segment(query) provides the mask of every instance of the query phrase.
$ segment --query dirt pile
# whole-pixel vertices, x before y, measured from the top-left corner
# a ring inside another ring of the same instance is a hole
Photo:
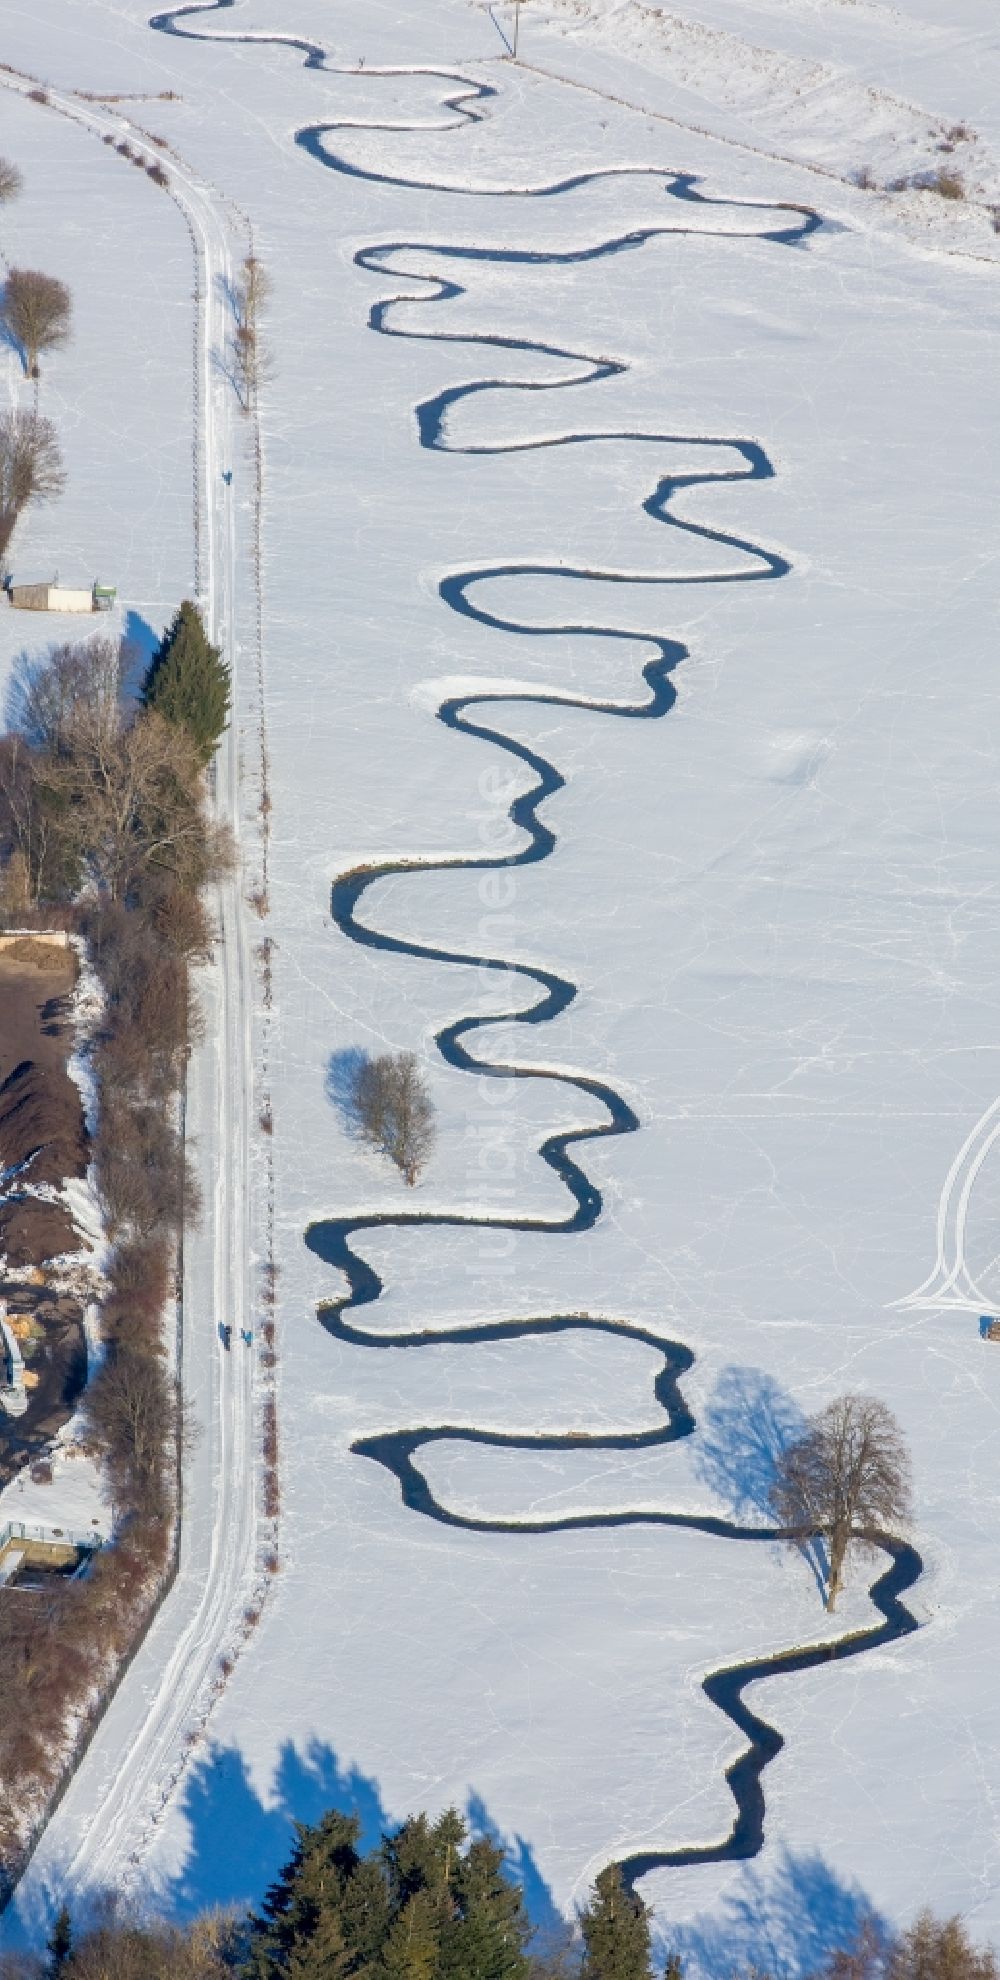
[[[79,1093],[68,1077],[57,1079],[51,1069],[31,1060],[22,1060],[0,1083],[0,1165],[8,1171],[17,1169],[19,1180],[58,1185],[68,1176],[83,1176],[87,1166],[86,1138]]]
[[[0,950],[0,1169],[6,1172],[0,1192],[0,1254],[5,1252],[10,1266],[43,1265],[46,1260],[79,1245],[65,1206],[25,1193],[25,1185],[60,1187],[67,1178],[84,1176],[87,1166],[87,1138],[79,1091],[67,1073],[67,1061],[72,1045],[69,1002],[77,971],[74,951],[27,937]]]
[[[70,1002],[77,972],[74,950],[28,937],[0,947],[0,1249],[10,1270],[33,1268],[28,1278],[12,1280],[0,1272],[0,1288],[24,1357],[29,1406],[23,1418],[10,1418],[0,1412],[0,1484],[44,1451],[71,1409],[87,1375],[81,1304],[72,1297],[55,1295],[45,1278],[50,1259],[80,1249],[80,1240],[64,1203],[30,1193],[45,1184],[54,1194],[66,1180],[86,1174],[88,1145],[80,1095],[66,1068],[73,1043]]]

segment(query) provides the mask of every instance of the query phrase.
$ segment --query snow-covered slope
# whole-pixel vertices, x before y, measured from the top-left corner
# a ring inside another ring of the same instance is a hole
[[[17,22],[9,59],[67,86],[177,91],[154,118],[179,155],[248,210],[273,281],[275,376],[266,393],[265,652],[272,781],[273,1088],[284,1494],[282,1568],[262,1621],[180,1776],[170,1755],[109,1852],[101,1830],[105,1777],[85,1768],[74,1791],[80,1871],[154,1876],[168,1905],[255,1896],[288,1847],[288,1817],[353,1799],[369,1824],[454,1799],[510,1839],[538,1912],[569,1905],[608,1856],[723,1846],[734,1815],[724,1773],[744,1741],[700,1689],[706,1672],[880,1624],[860,1569],[832,1626],[803,1561],[717,1529],[761,1520],[770,1440],[844,1387],[871,1388],[897,1411],[914,1451],[921,1578],[904,1598],[920,1627],[904,1640],[755,1684],[747,1700],[787,1742],[767,1771],[764,1849],[754,1865],[688,1863],[643,1879],[664,1935],[712,1967],[742,1950],[761,1959],[767,1899],[772,1970],[801,1971],[867,1901],[900,1918],[926,1900],[1000,1930],[1000,1864],[992,1814],[1000,1757],[991,1707],[999,1356],[979,1341],[973,1305],[898,1306],[934,1269],[939,1204],[985,1303],[998,1299],[995,1160],[946,1190],[953,1159],[997,1097],[995,584],[997,453],[989,423],[999,275],[943,201],[921,235],[850,184],[786,163],[721,85],[701,136],[647,49],[567,36],[522,10],[522,69],[507,63],[489,17],[452,0],[410,10],[358,0],[259,0],[151,32],[136,2],[78,13],[50,0]],[[350,1140],[337,1107],[331,1055],[387,1045],[421,1051],[439,1110],[438,1152],[412,1195]],[[893,79],[862,60],[886,9],[741,8],[753,41],[807,62],[836,15],[837,60],[886,89]],[[556,1016],[527,1028],[506,1016],[460,1041],[472,1057],[561,1076],[484,1080],[435,1051],[443,1026],[537,1004],[541,983],[441,953],[522,963],[578,988]],[[969,0],[964,44],[925,8],[918,30],[945,35],[941,94],[900,72],[898,93],[957,120],[989,55],[987,19]],[[351,1243],[385,1283],[380,1300],[324,1332],[315,1311],[346,1289],[304,1237],[335,1255],[345,1218],[382,1216]],[[417,1427],[450,1433],[415,1455],[450,1526],[404,1506],[396,1478],[351,1443]],[[569,1232],[575,1199],[537,1151],[545,1137],[607,1123],[609,1089],[639,1128],[569,1150],[600,1194]],[[566,781],[540,807],[554,849],[500,876],[440,866],[526,850],[529,829],[504,822],[544,760]],[[354,922],[395,937],[396,948],[353,942],[331,915],[331,883],[356,863],[424,861],[373,883]],[[629,1447],[608,1438],[663,1429],[655,1338],[683,1344],[695,1358],[677,1381],[694,1433]],[[522,754],[434,719],[440,704],[478,691],[502,698],[461,717],[513,740]],[[67,1849],[58,1816],[22,1896],[30,1918]],[[577,1314],[607,1323],[506,1336],[501,1323]],[[147,1696],[133,1684],[118,1701],[131,1737],[141,1740]],[[484,1530],[608,1515],[624,1521],[540,1533]],[[732,34],[720,0],[684,21]],[[648,1512],[693,1515],[702,1527],[647,1523]]]

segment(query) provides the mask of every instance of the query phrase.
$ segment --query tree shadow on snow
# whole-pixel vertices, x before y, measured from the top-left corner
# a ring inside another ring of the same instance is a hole
[[[214,1747],[190,1769],[181,1809],[190,1827],[189,1854],[183,1870],[161,1894],[162,1909],[182,1920],[210,1905],[256,1906],[289,1857],[294,1841],[293,1822],[313,1824],[332,1806],[360,1817],[362,1847],[369,1848],[392,1823],[382,1805],[377,1784],[352,1767],[343,1771],[332,1749],[315,1740],[302,1753],[289,1741],[283,1747],[270,1792],[263,1798],[252,1784],[244,1757],[235,1747]]]
[[[190,1828],[189,1852],[183,1869],[159,1894],[158,1909],[181,1921],[210,1906],[257,1907],[293,1851],[295,1822],[314,1824],[332,1807],[357,1816],[361,1826],[359,1848],[366,1852],[399,1826],[384,1807],[378,1783],[353,1766],[344,1769],[331,1747],[315,1740],[301,1753],[290,1741],[284,1744],[271,1788],[263,1797],[252,1784],[244,1757],[237,1748],[213,1746],[189,1771],[181,1807]],[[471,1790],[466,1804],[470,1834],[486,1836],[504,1849],[508,1870],[523,1886],[528,1914],[536,1926],[555,1931],[562,1922],[529,1845],[519,1835],[509,1842],[495,1826],[481,1797]]]
[[[160,637],[144,617],[132,608],[126,612],[121,643],[122,693],[125,699],[138,700],[153,656],[160,644]]]
[[[356,1100],[358,1074],[369,1063],[371,1055],[360,1047],[350,1047],[332,1053],[327,1064],[325,1087],[327,1098],[336,1109],[347,1131],[355,1137],[359,1134],[361,1125]]]
[[[885,1922],[859,1884],[840,1879],[819,1853],[798,1853],[783,1847],[776,1864],[765,1872],[751,1866],[742,1871],[735,1887],[704,1923],[697,1919],[672,1927],[661,1918],[658,1922],[664,1948],[679,1953],[689,1980],[728,1980],[731,1975],[755,1970],[779,1980],[802,1980],[818,1971],[833,1953],[849,1945],[866,1924],[885,1942],[889,1933]]]
[[[28,371],[27,354],[25,347],[17,337],[4,316],[0,314],[0,349],[7,349],[16,355],[25,377]]]
[[[774,1516],[770,1498],[780,1456],[805,1430],[808,1421],[796,1402],[771,1375],[759,1368],[732,1365],[723,1369],[703,1416],[693,1456],[698,1475],[740,1520],[756,1516],[770,1523]],[[823,1544],[814,1540],[801,1547],[821,1591],[825,1595],[827,1563]]]
[[[466,1817],[471,1835],[475,1838],[483,1837],[504,1851],[506,1872],[520,1885],[524,1896],[525,1908],[533,1926],[543,1933],[561,1931],[565,1923],[554,1902],[551,1891],[539,1869],[530,1846],[519,1834],[511,1840],[506,1838],[493,1821],[481,1796],[470,1790],[466,1807]]]

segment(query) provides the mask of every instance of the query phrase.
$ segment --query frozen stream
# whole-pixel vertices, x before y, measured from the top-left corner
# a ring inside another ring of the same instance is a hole
[[[710,453],[704,472],[661,476],[641,506],[650,518],[678,533],[692,567],[675,573],[524,561],[452,572],[438,586],[443,605],[483,626],[532,638],[626,641],[654,649],[642,670],[646,696],[637,702],[584,698],[561,692],[481,692],[447,698],[436,711],[445,726],[510,752],[535,779],[508,809],[516,849],[478,858],[413,858],[356,867],[339,877],[332,891],[332,917],[345,936],[368,947],[467,968],[534,987],[534,1001],[458,1019],[437,1032],[437,1047],[448,1064],[482,1078],[557,1081],[586,1095],[604,1110],[605,1121],[548,1135],[538,1153],[565,1187],[574,1206],[563,1219],[415,1213],[357,1215],[314,1222],[306,1236],[311,1251],[347,1277],[349,1293],[321,1308],[322,1325],[340,1341],[361,1348],[419,1348],[435,1342],[474,1348],[487,1342],[588,1329],[643,1342],[663,1356],[653,1395],[666,1420],[647,1430],[612,1434],[517,1434],[435,1424],[358,1438],[351,1447],[393,1473],[408,1509],[432,1520],[481,1532],[523,1533],[644,1524],[687,1527],[725,1542],[751,1544],[780,1538],[773,1528],[688,1512],[645,1509],[582,1513],[531,1521],[481,1517],[448,1508],[416,1462],[425,1446],[450,1440],[522,1451],[643,1449],[689,1436],[695,1424],[677,1383],[693,1362],[691,1351],[624,1320],[569,1314],[411,1333],[369,1333],[346,1315],[379,1299],[383,1280],[353,1247],[354,1234],[383,1227],[468,1225],[565,1236],[592,1229],[602,1214],[602,1195],[575,1155],[577,1143],[636,1133],[641,1125],[634,1110],[609,1083],[547,1068],[480,1057],[470,1047],[475,1031],[504,1021],[537,1026],[562,1014],[577,993],[572,982],[548,970],[512,964],[500,957],[418,943],[361,917],[361,900],[380,882],[411,871],[514,868],[548,858],[556,839],[537,810],[565,781],[549,760],[474,712],[515,702],[582,708],[629,719],[659,719],[676,700],[670,677],[687,652],[675,639],[644,636],[608,619],[616,588],[735,584],[781,579],[791,568],[785,558],[748,539],[683,520],[671,506],[682,491],[708,483],[769,480],[774,468],[759,442],[746,438],[576,427],[541,440],[460,446],[449,437],[456,405],[494,390],[534,393],[596,386],[628,370],[624,363],[583,350],[506,335],[464,334],[397,323],[398,305],[446,304],[464,293],[460,283],[422,270],[420,255],[450,262],[552,265],[627,255],[662,233],[753,234],[781,249],[801,252],[821,218],[805,207],[706,199],[687,174],[611,168],[530,187],[468,188],[501,199],[554,199],[599,178],[638,176],[657,182],[677,208],[663,227],[636,228],[590,246],[542,251],[391,241],[365,246],[354,255],[356,265],[407,284],[373,305],[369,321],[375,333],[533,356],[563,367],[559,376],[484,377],[441,391],[415,408],[420,445],[434,451],[489,454],[608,441]],[[758,1678],[806,1670],[892,1642],[918,1626],[901,1598],[923,1566],[913,1548],[886,1534],[880,1543],[891,1561],[869,1591],[883,1621],[873,1627],[715,1670],[704,1680],[704,1692],[744,1735],[748,1745],[725,1772],[737,1808],[729,1835],[702,1846],[627,1854],[622,1861],[631,1881],[656,1868],[753,1857],[763,1845],[765,1808],[760,1774],[784,1743],[779,1733],[745,1704],[744,1692]],[[323,169],[413,190],[459,192],[464,188],[366,170],[337,154],[328,140],[344,121],[299,128],[295,141]],[[492,87],[457,74],[442,77],[455,88],[444,99],[457,125],[483,117]],[[549,598],[553,581],[580,600],[578,616],[554,623],[521,615],[535,579]],[[221,37],[214,32],[205,38],[277,43],[300,51],[308,68],[326,68],[329,58],[314,41],[262,33]],[[212,7],[188,7],[155,17],[151,25],[164,32],[201,38],[188,20],[233,4],[220,0]],[[368,68],[366,75],[428,74],[426,70]]]

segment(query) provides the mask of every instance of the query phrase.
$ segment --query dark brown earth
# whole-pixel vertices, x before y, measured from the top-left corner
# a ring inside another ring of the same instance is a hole
[[[35,1378],[26,1415],[15,1420],[0,1412],[0,1483],[45,1450],[74,1405],[87,1374],[81,1302],[66,1295],[58,1296],[45,1284],[45,1266],[55,1255],[79,1249],[79,1240],[65,1207],[23,1194],[24,1183],[60,1185],[66,1178],[84,1176],[87,1166],[87,1136],[79,1092],[66,1070],[73,1039],[68,1006],[77,973],[75,952],[27,938],[0,951],[0,1170],[7,1172],[0,1193],[0,1248],[10,1268],[33,1268],[32,1283],[8,1279],[0,1267],[0,1290],[18,1334],[27,1372]]]
[[[87,1164],[87,1139],[79,1092],[67,1073],[67,1060],[73,1044],[67,1006],[77,976],[75,952],[26,939],[0,951],[0,1168],[19,1172],[8,1180],[0,1198],[0,1248],[11,1266],[41,1265],[49,1258],[78,1246],[70,1219],[64,1207],[19,1194],[18,1183],[59,1185],[67,1178],[85,1175]]]

